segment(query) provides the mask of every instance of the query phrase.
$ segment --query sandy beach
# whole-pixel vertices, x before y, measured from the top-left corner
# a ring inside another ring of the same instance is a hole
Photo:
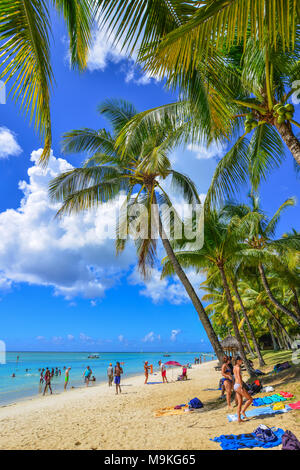
[[[188,372],[189,381],[164,384],[144,385],[143,375],[123,379],[123,394],[116,396],[114,387],[110,389],[105,383],[89,388],[74,389],[62,394],[31,399],[0,408],[0,449],[94,449],[113,450],[124,449],[175,450],[220,449],[219,444],[213,442],[209,439],[222,434],[251,432],[262,422],[267,425],[280,427],[291,430],[299,437],[300,432],[299,411],[294,411],[269,418],[251,420],[242,424],[228,422],[226,402],[218,400],[221,391],[205,389],[216,389],[220,378],[220,373],[214,370],[215,361],[193,366]],[[172,416],[155,417],[154,413],[157,409],[185,403],[197,396],[204,404],[203,411]],[[161,381],[158,374],[149,377],[149,381]]]

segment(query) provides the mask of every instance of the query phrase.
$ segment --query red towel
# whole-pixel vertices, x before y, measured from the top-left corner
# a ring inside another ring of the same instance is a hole
[[[284,392],[283,391],[279,392],[280,395],[286,398],[292,398],[294,395],[288,392]]]
[[[299,409],[300,411],[300,401],[298,401],[298,402],[290,404],[288,405],[293,409]]]

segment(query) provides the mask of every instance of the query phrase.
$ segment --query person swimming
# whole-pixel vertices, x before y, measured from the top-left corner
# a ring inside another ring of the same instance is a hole
[[[238,422],[240,423],[243,421],[248,421],[247,416],[246,418],[245,412],[252,403],[253,399],[245,389],[243,385],[241,366],[243,362],[242,358],[238,355],[235,361],[234,372],[235,382],[234,386],[234,390],[236,394],[237,402],[238,402],[237,409]],[[243,402],[243,397],[247,400],[242,408]],[[240,418],[242,414],[243,419]]]

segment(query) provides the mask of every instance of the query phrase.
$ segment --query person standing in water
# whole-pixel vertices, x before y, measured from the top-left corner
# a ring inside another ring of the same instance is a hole
[[[107,369],[108,382],[108,386],[111,387],[113,382],[114,372],[112,365],[112,363],[110,363],[108,368]]]
[[[83,377],[84,375],[84,380],[86,384],[87,388],[88,387],[91,375],[92,375],[92,371],[90,367],[88,365],[84,372]]]
[[[44,375],[45,386],[43,394],[44,396],[46,392],[49,387],[49,389],[51,394],[52,394],[51,381],[51,374],[48,368],[47,368]]]
[[[69,375],[71,368],[72,367],[68,367],[65,372],[65,377],[64,390],[68,389],[67,388],[67,387],[69,380]]]
[[[243,360],[238,355],[235,361],[235,365],[233,371],[235,379],[234,390],[236,394],[237,402],[238,402],[237,409],[238,422],[240,423],[243,421],[248,421],[247,416],[246,418],[245,412],[252,403],[253,399],[243,386],[242,376],[241,369],[241,365],[243,364]],[[247,400],[242,408],[243,402],[243,397]],[[240,418],[242,414],[243,419]]]
[[[116,387],[116,393],[117,395],[119,390],[121,394],[121,385],[120,387],[121,374],[123,374],[123,370],[119,362],[117,362],[114,371],[115,378],[114,380]]]

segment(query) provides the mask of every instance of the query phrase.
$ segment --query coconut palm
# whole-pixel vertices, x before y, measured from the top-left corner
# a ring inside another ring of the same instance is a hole
[[[179,246],[182,245],[182,240],[173,242],[176,256],[183,268],[192,268],[199,272],[210,270],[210,278],[213,270],[217,271],[226,297],[227,302],[234,333],[240,347],[239,349],[248,372],[251,375],[253,371],[247,358],[244,349],[242,340],[238,326],[237,317],[230,285],[230,274],[238,256],[240,248],[240,235],[234,224],[227,223],[223,219],[223,213],[213,210],[208,213],[205,218],[204,239],[204,244],[202,248],[197,250],[187,251],[178,250]],[[174,273],[174,269],[170,259],[165,259],[163,267],[163,276],[169,275]]]
[[[95,10],[94,0],[80,0],[76,1],[62,0],[0,0],[0,78],[11,84],[11,92],[13,96],[20,104],[21,110],[30,114],[30,121],[34,121],[35,127],[44,141],[44,148],[41,157],[41,162],[46,163],[50,154],[51,140],[50,92],[53,81],[53,74],[50,61],[50,43],[49,39],[51,32],[50,7],[54,6],[59,14],[63,16],[67,25],[70,41],[70,55],[72,66],[81,70],[85,69],[90,39],[92,22]]]
[[[163,186],[164,179],[170,178],[174,187],[184,196],[185,200],[194,206],[200,203],[197,191],[190,178],[172,169],[168,154],[177,142],[179,130],[173,129],[172,122],[167,119],[158,126],[144,127],[143,132],[136,134],[135,140],[125,149],[116,148],[116,140],[120,131],[136,112],[135,108],[129,103],[124,101],[111,100],[103,103],[99,108],[100,113],[109,119],[113,129],[112,134],[104,129],[99,130],[85,129],[71,131],[64,136],[63,145],[64,152],[87,152],[91,155],[81,168],[74,169],[58,176],[50,183],[50,195],[53,201],[63,202],[59,211],[60,215],[88,210],[116,197],[123,190],[126,194],[126,200],[121,209],[121,213],[117,225],[117,234],[116,247],[118,252],[124,249],[128,237],[133,235],[137,250],[139,268],[145,277],[154,265],[156,257],[156,241],[159,236],[173,267],[195,308],[218,358],[221,360],[223,353],[222,349],[203,306],[193,287],[174,254],[167,234],[166,227],[170,221],[169,209],[173,209],[171,201]],[[140,203],[146,210],[142,217],[133,211]],[[174,216],[179,224],[183,224],[174,210]]]
[[[245,244],[248,248],[241,251],[241,262],[248,266],[253,266],[257,267],[261,281],[269,299],[276,309],[287,315],[300,326],[300,318],[292,310],[288,308],[276,298],[270,286],[270,281],[266,273],[266,268],[270,270],[275,269],[292,287],[299,285],[299,273],[295,270],[293,271],[283,264],[279,257],[286,257],[288,253],[293,253],[295,259],[298,259],[300,247],[300,239],[298,235],[285,236],[278,239],[274,239],[274,234],[282,212],[288,207],[294,206],[295,202],[294,198],[287,199],[269,220],[260,208],[258,196],[250,195],[252,206],[230,203],[223,209],[229,217],[233,217],[240,228],[241,234],[244,229]],[[296,299],[298,303],[297,292],[294,290],[293,294],[296,293]]]

